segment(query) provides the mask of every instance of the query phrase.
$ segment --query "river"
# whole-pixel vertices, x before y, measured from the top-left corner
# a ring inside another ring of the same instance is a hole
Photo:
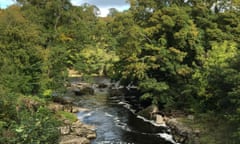
[[[96,126],[97,138],[91,142],[94,144],[174,144],[171,134],[170,136],[170,131],[167,127],[160,125],[155,124],[153,121],[149,121],[137,115],[136,114],[132,104],[133,102],[130,100],[136,100],[135,95],[125,95],[119,96],[109,95],[108,91],[104,89],[95,89],[95,95],[89,95],[79,96],[75,102],[75,104],[81,107],[87,108],[91,110],[91,111],[80,112],[77,114],[79,119],[85,123]],[[71,82],[78,82],[76,80]]]

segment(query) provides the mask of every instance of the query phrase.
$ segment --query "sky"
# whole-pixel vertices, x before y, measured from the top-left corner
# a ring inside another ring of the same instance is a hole
[[[14,1],[12,0],[0,0],[0,8],[5,8],[10,5],[14,3]]]
[[[127,10],[130,6],[127,2],[126,4],[126,0],[71,0],[72,4],[74,5],[78,5],[78,6],[83,4],[84,3],[88,3],[94,5],[95,5],[99,8],[101,12],[100,16],[105,16],[107,15],[109,11],[107,11],[111,8],[115,8],[119,11]],[[14,4],[14,0],[0,0],[0,6],[1,8],[5,8],[10,5],[13,4]]]
[[[121,11],[129,9],[130,5],[125,1],[127,0],[71,0],[72,4],[75,5],[80,5],[84,3],[87,3],[95,5],[99,8],[101,12],[100,16],[105,16],[107,15],[109,11],[107,11],[111,8],[115,8],[119,11]]]

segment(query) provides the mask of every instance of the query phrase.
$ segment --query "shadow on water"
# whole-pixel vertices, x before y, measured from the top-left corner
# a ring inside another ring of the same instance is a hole
[[[91,111],[85,112],[78,112],[78,118],[82,121],[88,124],[94,125],[96,126],[97,138],[91,142],[94,144],[170,144],[174,143],[171,138],[171,135],[168,134],[168,128],[164,127],[155,126],[150,123],[145,121],[142,119],[138,118],[134,111],[123,96],[110,96],[106,90],[100,90],[95,89],[95,95],[89,95],[79,96],[76,104],[82,107],[91,109]]]

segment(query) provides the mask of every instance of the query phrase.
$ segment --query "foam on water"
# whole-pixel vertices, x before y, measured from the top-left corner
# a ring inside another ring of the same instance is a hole
[[[154,121],[153,120],[149,120],[139,115],[137,115],[137,118],[141,119],[146,122],[151,123],[153,125],[157,127],[167,127],[166,124],[158,124]]]
[[[118,127],[119,127],[124,130],[130,132],[132,132],[132,130],[128,127],[126,123],[118,122],[114,124]]]
[[[174,140],[172,135],[165,133],[158,133],[160,134],[156,134],[163,138],[167,141],[168,141],[174,144],[179,144],[181,143],[176,143]]]
[[[117,104],[124,105],[122,106],[126,108],[134,114],[135,114],[136,110],[132,109],[130,104],[126,102],[125,102],[122,101]]]
[[[93,115],[94,111],[92,111],[82,114],[78,113],[78,119],[83,120],[84,118],[89,117],[92,115]]]
[[[105,116],[111,117],[115,117],[114,116],[106,112],[105,113],[104,112]]]
[[[122,122],[121,121],[118,117],[114,117],[114,116],[106,112],[105,111],[105,116],[113,118],[114,124],[118,127],[126,131],[131,132],[133,131],[128,127],[128,125],[126,123]]]

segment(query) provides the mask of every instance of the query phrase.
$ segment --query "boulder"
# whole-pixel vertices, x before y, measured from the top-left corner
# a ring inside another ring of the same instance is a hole
[[[70,125],[71,123],[71,121],[66,119],[62,122],[66,125]]]
[[[94,127],[95,126],[91,126],[84,124],[78,120],[78,121],[72,123],[65,126],[59,128],[61,135],[59,144],[90,144],[90,139],[92,139],[96,138],[96,134],[94,130],[93,131]]]
[[[89,139],[95,139],[96,137],[96,133],[90,133],[92,134],[88,134],[87,137]]]
[[[97,86],[97,88],[104,89],[102,88],[107,88],[109,86],[107,84],[103,83],[99,83]]]
[[[108,90],[109,96],[121,96],[125,95],[126,89],[122,88],[111,88]]]
[[[66,96],[55,96],[54,98],[53,96],[53,101],[57,103],[64,104],[62,105],[68,104],[72,104],[74,102],[74,98]]]
[[[73,134],[79,136],[85,137],[86,135],[86,130],[84,128],[78,127],[76,128],[72,128]]]
[[[74,135],[87,137],[87,135],[91,135],[95,134],[95,126],[94,126],[83,124],[79,121],[74,122],[71,126],[71,130]]]
[[[74,88],[73,91],[75,94],[75,95],[79,96],[84,95],[93,95],[94,93],[94,89],[90,87],[80,87],[82,88],[78,87],[76,88]]]
[[[97,128],[95,126],[91,125],[83,125],[83,127],[89,130],[93,131]]]
[[[78,128],[83,126],[83,125],[79,120],[77,121],[72,123],[71,128],[71,129],[73,132],[75,128]]]
[[[144,117],[148,119],[153,119],[157,116],[156,115],[159,111],[157,106],[155,105],[151,105],[146,108],[138,112],[137,114]]]
[[[166,123],[164,117],[162,115],[156,114],[156,123],[159,124],[165,125]]]

